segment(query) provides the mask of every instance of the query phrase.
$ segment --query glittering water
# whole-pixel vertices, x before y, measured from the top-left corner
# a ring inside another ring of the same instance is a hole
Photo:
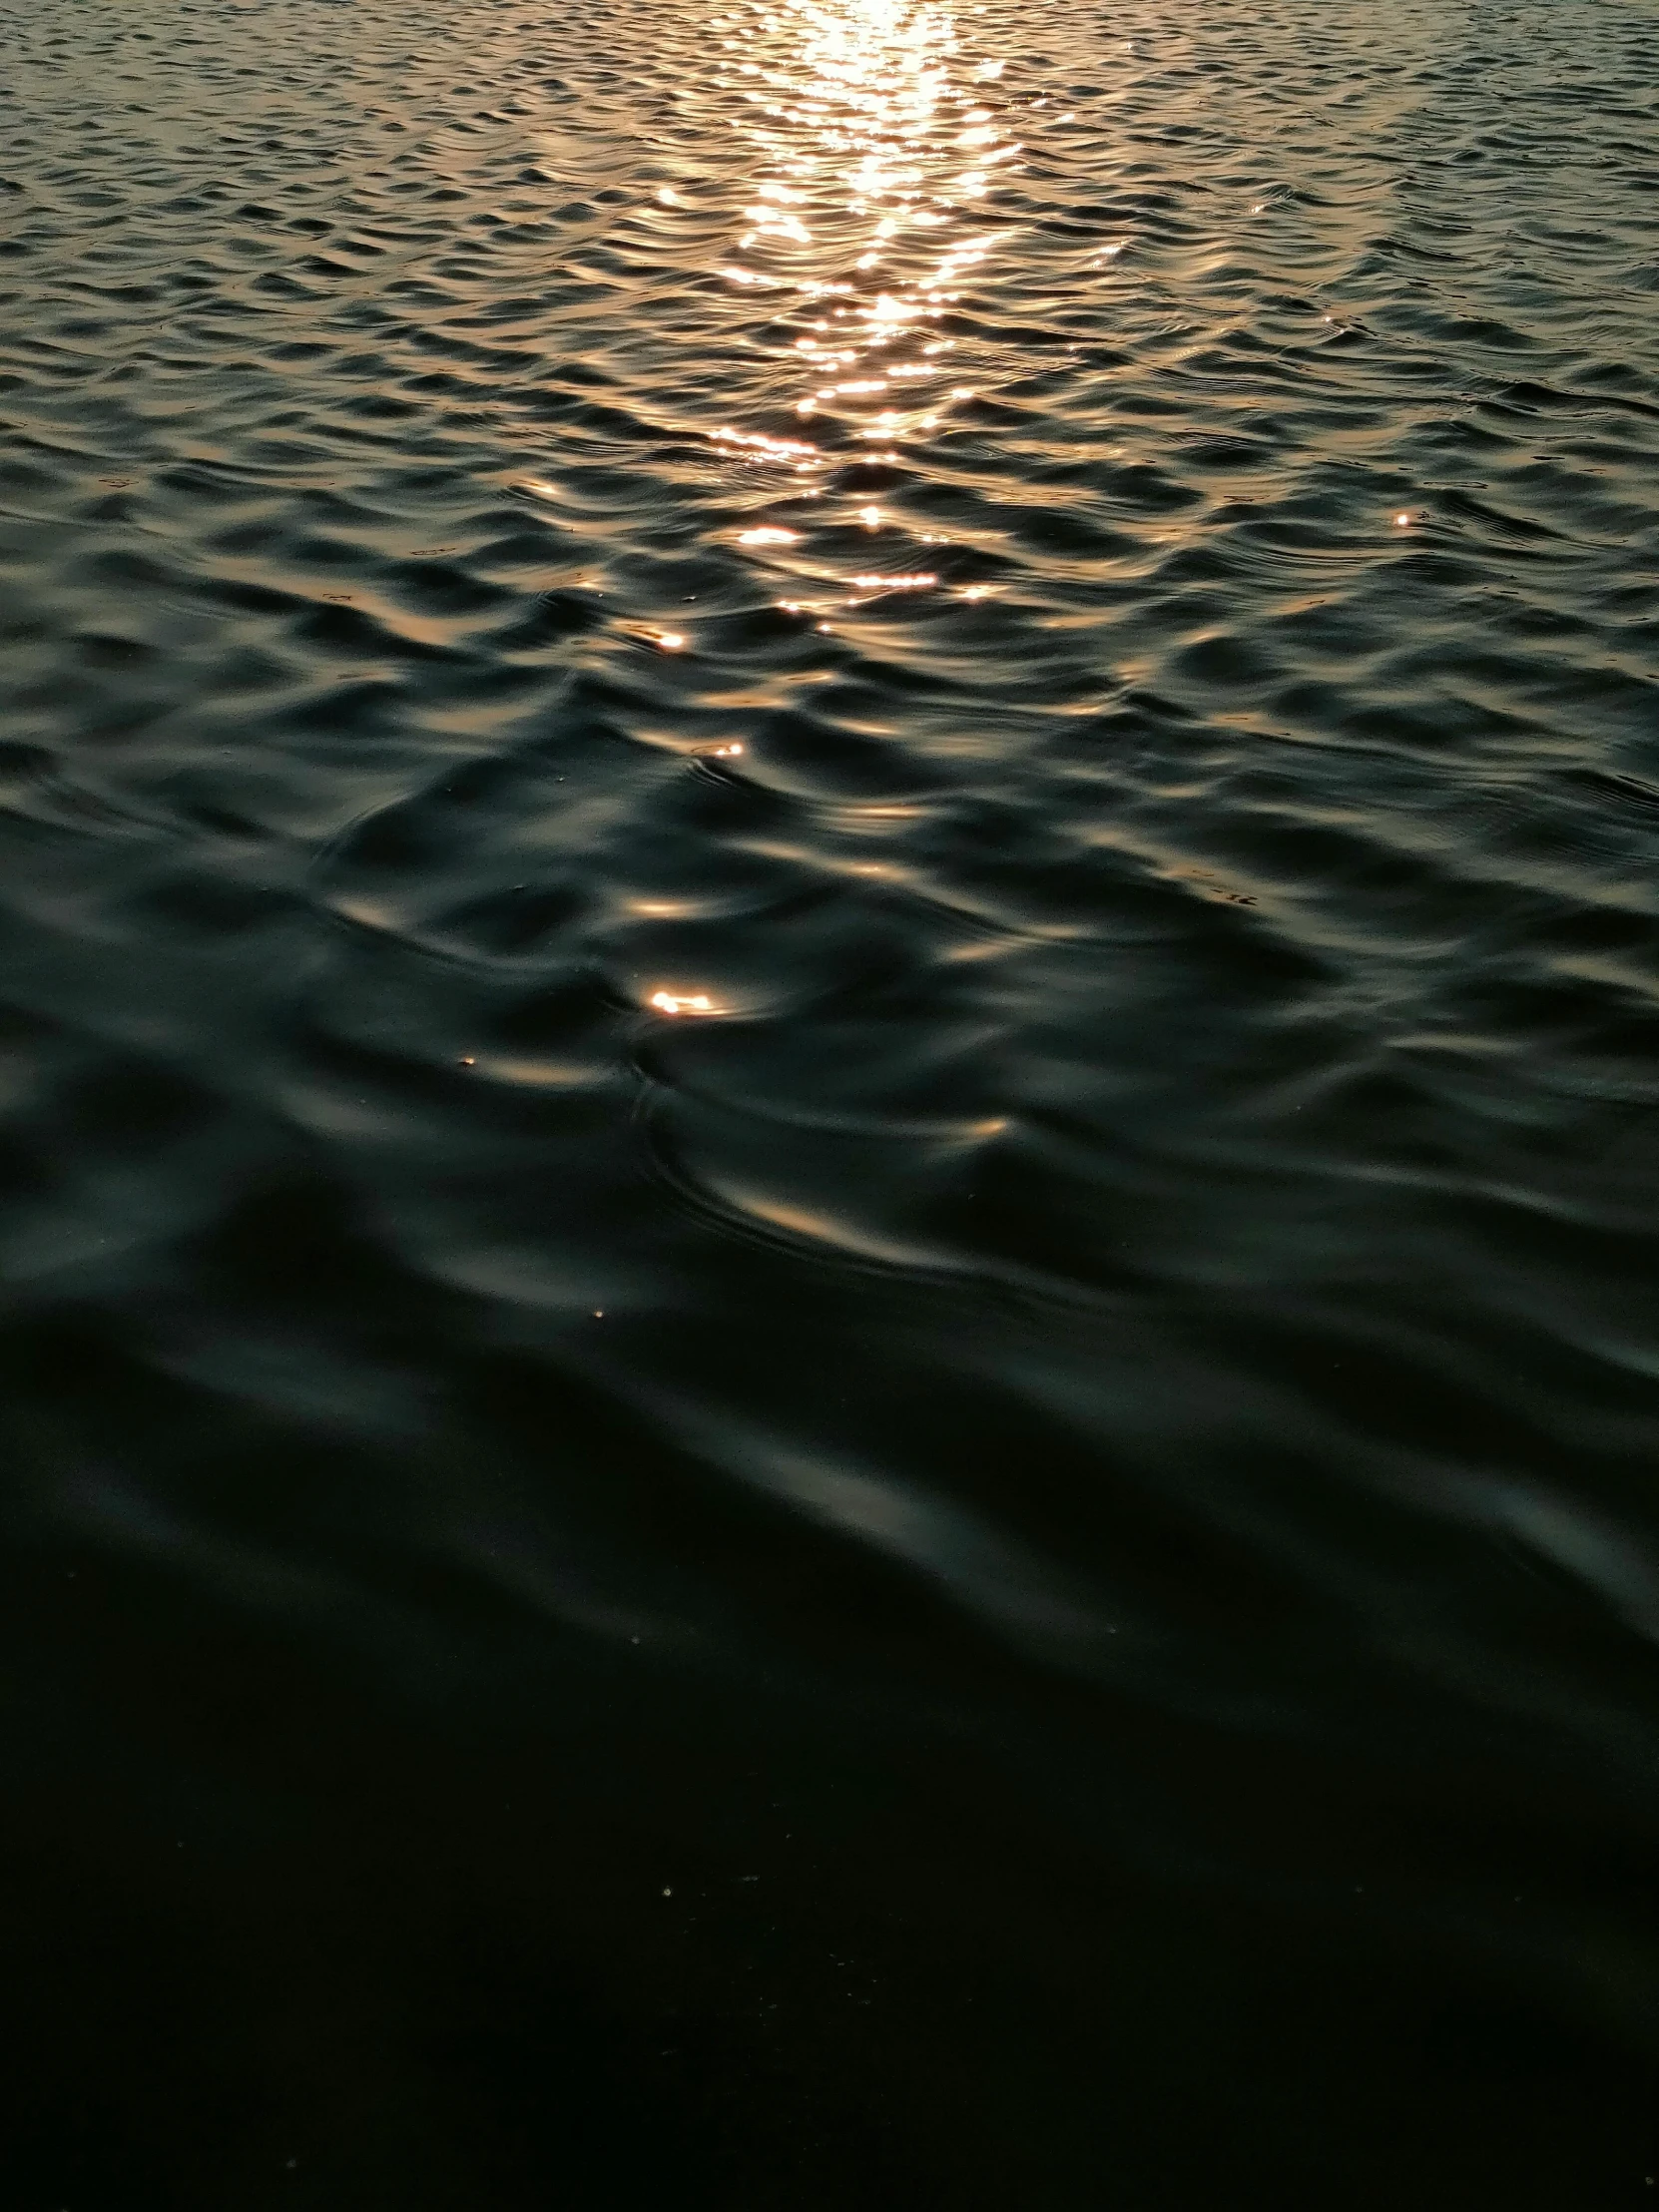
[[[427,8],[424,1],[0,5],[0,1233],[8,1441],[11,1981],[30,2020],[6,2131],[41,2207],[706,2205],[1440,2207],[1623,2203],[1653,2163],[1659,1244],[1659,17],[1620,0],[938,6],[886,0]]]

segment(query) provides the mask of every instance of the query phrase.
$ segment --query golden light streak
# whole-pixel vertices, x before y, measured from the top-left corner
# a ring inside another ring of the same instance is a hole
[[[978,208],[998,167],[1019,156],[997,85],[1003,63],[965,64],[951,0],[782,0],[764,17],[717,15],[710,28],[722,51],[735,144],[751,161],[740,219],[718,267],[730,283],[777,294],[773,362],[781,379],[801,382],[780,400],[799,422],[819,416],[834,425],[823,446],[729,423],[712,434],[732,462],[785,466],[797,478],[819,475],[853,439],[867,462],[903,462],[917,443],[936,436],[977,387],[958,383],[910,412],[891,405],[895,386],[938,378],[938,356],[957,345],[936,326],[969,284],[981,293],[1014,230],[986,231]],[[935,571],[895,564],[890,571],[837,577],[822,570],[832,596],[774,600],[792,614],[863,605],[862,595],[927,591],[941,583]],[[917,547],[947,543],[935,533],[908,529],[901,504],[855,510],[862,528]],[[812,532],[768,524],[738,529],[732,542],[756,552],[799,545],[810,562]]]

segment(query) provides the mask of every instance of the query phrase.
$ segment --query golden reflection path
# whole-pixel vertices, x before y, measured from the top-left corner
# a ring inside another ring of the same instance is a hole
[[[988,219],[984,204],[998,170],[1015,161],[1021,148],[1004,134],[991,90],[1002,63],[963,64],[953,12],[904,0],[794,0],[794,5],[720,13],[709,26],[718,43],[714,85],[729,105],[733,138],[752,155],[753,190],[720,273],[732,287],[780,294],[779,308],[801,331],[775,357],[794,393],[785,401],[800,427],[791,435],[729,423],[714,434],[728,456],[788,465],[806,497],[826,496],[813,479],[852,456],[880,464],[906,461],[976,388],[962,382],[957,340],[941,328],[969,276],[1016,234]],[[787,588],[776,604],[832,630],[835,615],[889,595],[945,589],[933,560],[947,536],[903,530],[866,491],[832,519],[855,525],[870,544],[855,566],[813,560],[810,529],[775,520],[741,529],[735,542],[782,574]],[[990,587],[967,584],[953,596],[981,599]]]

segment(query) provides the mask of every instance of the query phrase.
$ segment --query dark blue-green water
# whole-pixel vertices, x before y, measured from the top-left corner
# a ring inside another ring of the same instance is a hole
[[[12,2212],[1585,2212],[1652,2201],[1659,1933],[1659,16],[1646,0],[1198,0],[478,5],[0,0],[0,1302],[3,2157]]]

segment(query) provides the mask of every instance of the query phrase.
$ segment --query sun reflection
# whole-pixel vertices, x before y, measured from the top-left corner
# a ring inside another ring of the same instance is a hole
[[[715,16],[716,79],[729,100],[733,142],[752,159],[740,218],[717,263],[732,285],[778,295],[767,328],[773,371],[763,403],[823,432],[790,440],[767,428],[726,425],[712,435],[731,460],[786,466],[797,478],[825,473],[850,452],[863,466],[900,464],[945,430],[977,388],[945,379],[957,339],[940,330],[971,286],[982,292],[992,262],[1015,234],[987,224],[982,203],[998,170],[1021,153],[1004,126],[999,62],[965,63],[953,10],[935,0],[784,0],[784,5]],[[787,565],[794,590],[773,602],[784,611],[822,616],[863,605],[871,594],[931,592],[948,580],[939,570],[904,560],[906,548],[949,544],[938,532],[906,531],[901,508],[865,504],[845,510],[831,497],[823,512],[826,529],[850,521],[882,541],[883,565],[851,574],[814,555],[814,533],[758,521],[736,532],[736,543],[757,557]]]

